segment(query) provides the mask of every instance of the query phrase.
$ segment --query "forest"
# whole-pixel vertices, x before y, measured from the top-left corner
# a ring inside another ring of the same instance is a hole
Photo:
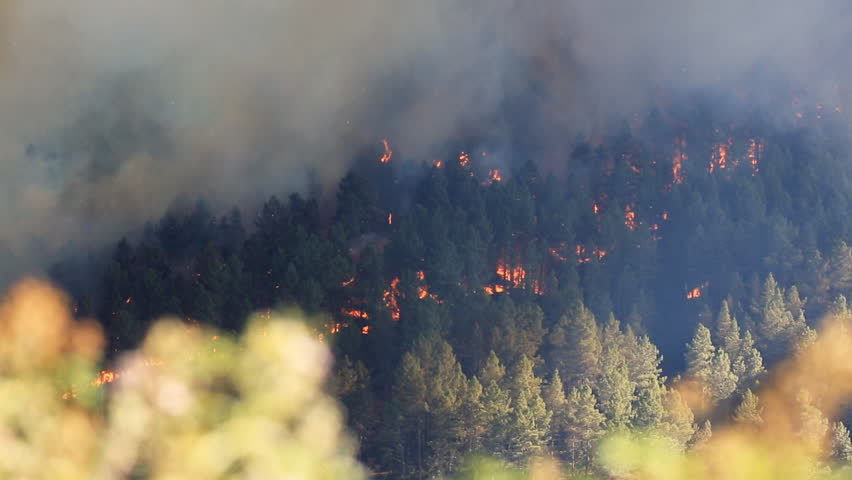
[[[168,214],[118,242],[105,258],[76,258],[54,265],[49,276],[72,294],[75,316],[98,318],[108,339],[108,359],[139,345],[152,320],[170,314],[190,325],[210,325],[238,335],[253,311],[264,317],[294,306],[307,314],[312,335],[330,347],[335,357],[330,388],[346,408],[346,421],[359,443],[358,458],[373,474],[393,478],[430,478],[459,472],[470,455],[482,454],[515,466],[549,453],[574,473],[605,474],[596,459],[597,444],[612,432],[656,432],[678,451],[698,450],[725,424],[759,428],[764,423],[762,390],[775,366],[816,342],[823,317],[852,320],[846,299],[852,292],[852,230],[849,147],[839,131],[849,122],[845,112],[832,105],[796,103],[782,122],[755,114],[733,116],[704,99],[626,119],[604,135],[566,140],[572,153],[559,164],[542,164],[523,142],[491,152],[487,138],[459,138],[434,158],[409,158],[394,149],[394,139],[377,139],[375,149],[358,153],[332,200],[286,192],[271,197],[256,211],[217,212],[200,200],[178,201]],[[796,397],[795,432],[802,438],[828,442],[823,464],[839,468],[852,460],[846,408],[827,411],[819,394],[804,392]],[[94,281],[77,281],[80,268],[97,271]]]

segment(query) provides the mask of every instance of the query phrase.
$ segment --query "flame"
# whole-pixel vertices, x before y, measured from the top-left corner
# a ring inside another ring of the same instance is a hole
[[[118,374],[116,372],[109,370],[104,370],[99,373],[97,378],[91,383],[95,386],[102,386],[102,385],[114,382],[118,378]]]
[[[363,310],[357,309],[347,309],[343,308],[345,309],[341,309],[341,313],[347,316],[364,319],[369,319],[369,314]],[[336,333],[335,331],[331,333]]]
[[[675,152],[673,160],[673,166],[672,170],[674,183],[679,184],[683,183],[683,175],[682,173],[683,163],[689,158],[685,152],[686,146],[687,144],[685,138],[680,137],[675,139]]]
[[[638,223],[636,220],[636,215],[631,205],[627,205],[625,209],[625,225],[629,230],[634,231],[638,227]]]
[[[393,217],[392,213],[388,213],[387,219],[387,223],[390,225],[392,225],[393,221]]]
[[[568,261],[568,258],[561,254],[559,250],[557,248],[551,247],[549,250],[550,254],[554,257],[561,261]]]
[[[132,297],[127,297],[125,301],[126,304],[130,304],[132,301]]]
[[[501,173],[499,169],[490,169],[488,173],[489,177],[492,182],[501,182],[503,179]]]
[[[437,160],[436,162],[435,160],[434,166],[437,168],[441,168],[443,166],[443,162],[441,160]]]
[[[354,276],[350,278],[350,279],[343,282],[341,282],[341,286],[346,287],[350,286],[351,285],[355,282],[355,278]]]
[[[687,292],[686,299],[694,299],[701,298],[703,293],[703,288],[709,287],[709,282],[705,282],[705,283],[699,286],[693,288]]]
[[[598,260],[602,260],[607,254],[608,253],[604,250],[602,250],[595,248],[594,253],[598,258]]]
[[[336,334],[340,332],[341,330],[341,325],[340,323],[336,323],[331,327],[330,332],[332,334]]]
[[[397,322],[400,318],[400,310],[398,302],[398,298],[400,294],[398,286],[400,281],[399,277],[395,277],[391,282],[388,288],[383,293],[383,300],[386,307],[390,310],[392,319]]]
[[[498,284],[493,284],[495,285],[487,285],[483,287],[484,290],[486,294],[490,295],[494,295],[496,293],[504,293],[506,288],[502,285]]]
[[[600,213],[600,208],[596,201],[593,204],[593,212],[596,216],[597,215]]]
[[[380,160],[381,163],[387,163],[391,160],[393,153],[390,147],[387,139],[383,139],[382,141],[384,149],[384,152]]]
[[[362,326],[361,333],[363,335],[367,335],[369,334],[370,326],[368,325],[364,325],[366,326]]]
[[[662,215],[662,220],[666,221],[667,220],[668,220],[669,215],[667,211],[664,211]]]
[[[713,148],[713,152],[711,156],[711,160],[708,172],[712,173],[717,165],[719,169],[726,169],[728,158],[728,153],[733,144],[733,139],[729,137],[726,143],[716,143]]]
[[[425,279],[425,272],[421,270],[416,272],[416,276],[417,280],[422,281],[426,280]]]
[[[459,153],[459,161],[460,165],[464,167],[468,167],[470,163],[470,157],[468,153],[463,151]]]
[[[508,282],[509,282],[516,288],[521,286],[526,278],[526,272],[522,265],[518,265],[511,269],[508,268],[504,260],[500,259],[499,258],[496,270],[497,275]]]
[[[759,173],[759,161],[765,148],[765,142],[763,139],[757,140],[752,138],[748,140],[747,157],[752,166],[753,170],[753,174]]]

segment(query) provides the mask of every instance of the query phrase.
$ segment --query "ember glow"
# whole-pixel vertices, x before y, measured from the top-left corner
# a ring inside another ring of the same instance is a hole
[[[683,165],[688,159],[686,152],[686,138],[680,137],[675,139],[675,153],[673,159],[673,165],[672,170],[674,183],[679,184],[683,183]]]
[[[493,182],[500,182],[504,179],[503,178],[499,169],[491,169],[488,173],[489,179]]]
[[[752,164],[753,175],[759,172],[759,162],[765,148],[765,143],[763,139],[757,140],[752,138],[748,140],[747,157],[751,166]]]
[[[387,139],[383,139],[382,141],[384,149],[384,152],[380,160],[381,163],[389,163],[393,155],[393,152],[390,147]]]
[[[701,285],[688,290],[686,297],[689,300],[701,298],[703,294],[703,289],[709,286],[709,282],[705,282],[705,283]]]
[[[400,296],[399,286],[400,280],[398,276],[391,281],[389,286],[383,293],[383,300],[386,307],[390,310],[392,319],[395,321],[399,321],[400,317],[400,310],[398,300]]]
[[[363,310],[355,309],[341,309],[341,313],[347,316],[363,319],[369,319],[369,314]],[[336,332],[331,332],[334,333]]]
[[[341,283],[341,286],[346,287],[350,286],[351,285],[355,282],[355,278],[354,276],[349,279]]]
[[[720,142],[714,145],[708,172],[713,173],[716,168],[721,169],[727,168],[729,157],[729,151],[733,144],[733,139],[729,137],[725,143]]]
[[[636,230],[638,226],[638,222],[636,220],[636,214],[631,205],[627,205],[625,209],[625,213],[624,217],[625,219],[624,223],[627,228],[632,231]]]
[[[461,152],[458,158],[459,158],[459,162],[462,167],[468,167],[470,164],[470,157],[468,153],[463,151],[464,152]]]

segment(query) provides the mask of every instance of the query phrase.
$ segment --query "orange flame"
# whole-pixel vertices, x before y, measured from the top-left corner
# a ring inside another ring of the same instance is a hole
[[[464,167],[468,167],[470,163],[470,157],[468,153],[463,151],[462,151],[459,156],[459,161],[460,165]]]
[[[397,276],[391,282],[388,289],[385,290],[383,294],[383,300],[386,307],[390,310],[392,319],[397,322],[400,318],[400,310],[398,302],[398,298],[400,294],[398,287],[400,280]]]
[[[765,144],[764,140],[749,139],[748,143],[747,156],[752,166],[753,170],[753,174],[759,173],[759,161],[765,148]]]
[[[492,182],[502,182],[503,179],[501,173],[499,169],[490,169],[488,173],[489,177]]]
[[[729,137],[726,143],[718,143],[714,145],[713,151],[709,168],[709,172],[712,173],[717,165],[719,169],[724,169],[727,167],[728,153],[733,144],[733,139]]]
[[[369,319],[369,314],[363,310],[355,309],[344,309],[340,310],[343,314],[351,317],[365,319]],[[335,331],[331,333],[336,333]]]
[[[436,161],[435,160],[434,166],[437,168],[441,168],[443,166],[443,162],[440,160]]]
[[[93,383],[94,386],[102,386],[102,385],[114,382],[118,378],[118,374],[116,372],[109,370],[104,370],[99,373],[97,378]]]
[[[493,284],[495,285],[487,285],[483,287],[484,290],[486,294],[490,295],[494,295],[496,293],[504,293],[506,288],[502,285],[498,284]]]
[[[363,325],[361,331],[362,335],[368,335],[369,333],[370,327],[369,325],[365,325],[364,327]]]
[[[390,147],[387,139],[383,139],[382,141],[384,149],[384,152],[380,160],[381,163],[387,163],[391,160],[393,153]]]
[[[595,202],[594,204],[593,202],[593,213],[596,215],[600,213],[600,209],[599,205]]]
[[[631,205],[627,205],[625,209],[625,225],[629,230],[634,231],[638,227],[638,223],[636,220],[636,215]]]
[[[355,282],[355,278],[354,276],[349,279],[349,280],[342,282],[341,281],[341,286],[346,287],[350,286],[351,285]]]
[[[705,282],[705,283],[688,291],[686,298],[692,300],[690,299],[694,299],[701,298],[703,293],[703,288],[709,287],[709,282]]]
[[[130,304],[132,301],[132,297],[127,297],[125,301],[126,304]]]
[[[392,225],[393,221],[393,217],[392,213],[388,213],[387,219],[387,223],[390,225]]]
[[[672,168],[674,183],[679,184],[683,183],[683,176],[682,172],[683,164],[689,158],[685,152],[686,146],[687,144],[685,138],[675,138],[675,154],[673,160],[673,168]]]

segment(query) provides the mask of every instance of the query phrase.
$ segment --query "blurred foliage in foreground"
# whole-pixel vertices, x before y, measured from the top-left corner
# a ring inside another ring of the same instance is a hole
[[[232,339],[203,328],[187,328],[182,322],[163,320],[153,327],[141,348],[125,356],[117,369],[117,381],[100,387],[92,384],[102,352],[103,339],[96,325],[72,320],[65,296],[45,284],[30,280],[15,287],[0,307],[0,478],[25,479],[155,478],[162,479],[256,478],[269,479],[359,479],[365,473],[354,457],[355,447],[343,430],[342,414],[336,402],[321,391],[332,357],[301,323],[290,319],[253,320],[240,339]]]
[[[331,361],[328,351],[302,322],[255,318],[238,340],[213,331],[166,319],[154,325],[141,349],[124,355],[109,384],[97,370],[104,340],[96,324],[72,320],[65,297],[48,285],[32,280],[19,284],[0,305],[0,478],[27,479],[233,478],[362,479],[367,473],[354,458],[355,446],[343,428],[342,414],[335,400],[322,391]],[[751,405],[757,414],[719,428],[686,453],[663,434],[623,430],[608,436],[599,446],[596,472],[598,478],[639,479],[848,479],[852,447],[847,429],[829,425],[852,398],[852,366],[849,361],[852,336],[849,317],[827,322],[818,337],[782,364],[760,391],[760,404]],[[456,475],[468,480],[588,478],[569,474],[565,468],[547,457],[534,461],[525,470],[501,461],[473,458]]]

